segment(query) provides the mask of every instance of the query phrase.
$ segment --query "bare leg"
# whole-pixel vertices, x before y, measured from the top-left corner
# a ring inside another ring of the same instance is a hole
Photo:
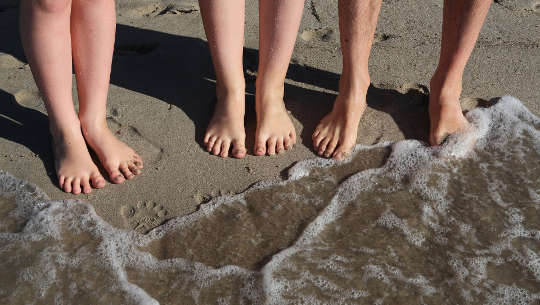
[[[275,154],[291,148],[296,142],[296,135],[294,126],[286,110],[283,99],[284,93],[284,82],[289,63],[291,57],[303,10],[304,0],[259,0],[260,42],[258,77],[256,83],[256,99],[257,127],[254,151],[256,155]]]
[[[359,121],[366,107],[366,94],[370,84],[370,79],[368,69],[368,62],[381,4],[381,0],[366,0],[362,1],[346,0],[339,0],[339,18],[340,36],[343,61],[343,70],[339,85],[339,94],[334,103],[333,110],[323,118],[313,133],[313,140],[314,148],[318,154],[327,157],[332,157],[337,160],[342,160],[349,154],[356,142]]]
[[[245,105],[245,83],[242,64],[245,1],[241,0],[199,0],[201,12],[217,78],[216,94],[217,100],[215,111],[212,119],[207,129],[204,141],[208,151],[215,155],[227,158],[232,147],[232,157],[241,158],[246,156],[244,123]]]
[[[106,106],[114,45],[115,21],[114,0],[72,0],[71,27],[73,57],[77,81],[80,105],[79,116],[84,136],[87,142],[96,153],[101,163],[108,173],[111,181],[115,183],[122,183],[126,179],[130,179],[139,174],[142,168],[142,159],[128,146],[114,137],[106,125]]]
[[[21,15],[21,34],[23,45],[37,85],[44,99],[49,117],[50,130],[53,138],[53,147],[55,158],[55,165],[60,187],[65,191],[77,194],[81,192],[87,193],[91,192],[91,186],[98,188],[105,186],[105,181],[90,156],[82,134],[79,120],[73,106],[72,93],[72,72],[70,26],[71,0],[22,0],[20,5]]]
[[[490,5],[491,0],[445,0],[443,14],[442,37],[439,64],[431,80],[429,109],[431,126],[430,131],[430,145],[440,145],[447,136],[468,126],[467,120],[463,116],[459,101],[462,88],[462,78],[465,67],[473,49]]]

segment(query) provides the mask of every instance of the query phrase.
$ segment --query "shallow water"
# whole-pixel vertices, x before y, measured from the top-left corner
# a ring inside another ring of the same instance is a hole
[[[392,304],[540,304],[540,120],[513,98],[504,96],[494,107],[474,109],[467,114],[472,130],[450,137],[443,147],[430,148],[417,141],[405,141],[368,147],[359,146],[349,161],[340,164],[321,159],[302,161],[289,170],[289,180],[277,183],[259,183],[240,195],[219,197],[204,205],[194,214],[174,219],[144,235],[114,228],[97,216],[90,205],[76,201],[61,202],[51,201],[37,188],[0,170],[0,304]]]

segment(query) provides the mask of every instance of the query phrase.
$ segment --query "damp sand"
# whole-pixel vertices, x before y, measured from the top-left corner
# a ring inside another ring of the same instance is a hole
[[[145,234],[115,228],[98,216],[90,205],[81,201],[54,201],[36,187],[5,172],[0,172],[0,301],[4,304],[369,304],[537,304],[540,300],[540,162],[540,119],[527,110],[516,98],[505,96],[491,107],[474,109],[466,114],[472,129],[451,137],[443,146],[434,148],[413,140],[357,147],[352,157],[343,164],[317,158],[300,162],[288,171],[288,179],[281,182],[260,182],[241,194],[215,198],[190,215],[174,218]],[[132,214],[144,209],[153,211],[150,215],[158,215],[161,207],[150,203],[134,207]]]

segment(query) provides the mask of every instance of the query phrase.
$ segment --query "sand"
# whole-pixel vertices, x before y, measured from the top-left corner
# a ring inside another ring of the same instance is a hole
[[[311,133],[317,123],[330,108],[335,97],[341,65],[338,28],[337,1],[312,0],[306,2],[304,14],[288,76],[285,99],[300,137],[298,144],[292,151],[274,157],[254,157],[251,148],[245,160],[224,159],[209,155],[200,144],[213,107],[215,78],[196,1],[143,1],[117,0],[117,42],[112,72],[108,109],[110,127],[125,141],[140,153],[146,162],[143,174],[121,185],[112,185],[87,195],[76,196],[64,193],[57,188],[44,107],[23,54],[18,35],[18,1],[7,0],[0,4],[0,161],[0,168],[41,188],[53,199],[80,199],[90,203],[102,218],[119,228],[130,228],[144,233],[170,218],[191,213],[210,198],[220,194],[241,192],[257,181],[282,178],[287,169],[299,160],[316,157],[311,148]],[[405,139],[426,140],[428,124],[426,108],[429,79],[437,64],[443,1],[390,0],[383,3],[370,63],[372,86],[368,93],[368,109],[361,121],[358,143],[368,144]],[[492,6],[465,74],[463,85],[463,103],[468,109],[505,94],[516,96],[536,115],[540,114],[540,96],[538,68],[540,64],[540,7],[535,1],[497,1]],[[258,35],[257,1],[247,1],[246,44],[244,60],[248,84],[246,128],[249,148],[253,146],[255,123],[253,103],[253,75],[256,70]],[[157,217],[144,217],[145,206],[151,206]]]

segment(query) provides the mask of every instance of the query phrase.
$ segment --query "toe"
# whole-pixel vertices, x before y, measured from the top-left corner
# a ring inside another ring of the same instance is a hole
[[[267,141],[267,153],[270,155],[275,155],[276,146],[277,138],[275,137],[270,137]]]
[[[89,177],[86,177],[81,180],[82,187],[82,191],[84,194],[88,194],[91,193],[92,189],[91,184],[90,186],[90,181]]]
[[[245,146],[244,141],[238,140],[233,140],[232,145],[233,145],[232,156],[236,158],[244,158],[246,154],[246,150]]]
[[[218,155],[220,153],[221,149],[222,140],[221,139],[217,139],[215,143],[214,144],[212,151],[213,156],[214,155]]]
[[[283,139],[284,149],[287,150],[292,148],[292,141],[290,137],[286,137]]]
[[[318,154],[322,156],[325,151],[328,144],[330,140],[330,138],[329,137],[325,137],[320,144],[318,148]]]
[[[313,146],[316,151],[318,151],[321,143],[324,138],[325,138],[322,133],[319,133],[313,140]]]
[[[277,139],[276,148],[276,153],[278,153],[278,154],[284,151],[284,142],[283,138],[279,138]]]
[[[215,136],[211,136],[206,146],[207,150],[207,151],[211,152],[217,139],[217,137]]]
[[[113,166],[115,167],[109,167],[109,177],[112,182],[117,184],[122,183],[125,181],[125,178],[119,170],[117,166]]]
[[[265,138],[257,137],[256,143],[254,149],[254,153],[255,155],[260,156],[266,154],[266,140]]]
[[[210,133],[206,133],[203,139],[203,143],[206,145],[207,145],[211,136],[211,134]]]
[[[91,185],[95,188],[102,188],[106,185],[106,181],[105,180],[101,174],[97,172],[95,172],[90,175],[90,177]]]
[[[76,195],[80,194],[81,192],[81,179],[77,177],[77,178],[74,179],[72,183],[72,193]]]
[[[129,170],[135,175],[139,175],[141,172],[141,170],[135,165],[134,161],[130,162],[129,161],[128,166]]]
[[[230,147],[230,141],[228,140],[223,140],[222,144],[221,145],[221,151],[220,156],[227,159],[229,151]]]
[[[135,176],[134,175],[129,169],[127,162],[122,162],[119,167],[121,172],[126,179],[131,179]]]
[[[66,192],[71,194],[72,188],[73,177],[66,177],[65,181],[64,179],[63,190]]]
[[[289,134],[289,138],[290,138],[293,144],[296,144],[297,138],[295,132],[290,132]]]
[[[142,158],[137,154],[134,154],[132,159],[133,161],[133,162],[138,169],[142,169],[144,166]]]
[[[324,156],[327,158],[333,155],[334,152],[336,148],[338,141],[338,137],[334,137],[330,142],[327,147],[324,153]]]
[[[64,185],[65,180],[65,176],[64,175],[60,175],[58,178],[59,182],[59,186],[62,190]]]

